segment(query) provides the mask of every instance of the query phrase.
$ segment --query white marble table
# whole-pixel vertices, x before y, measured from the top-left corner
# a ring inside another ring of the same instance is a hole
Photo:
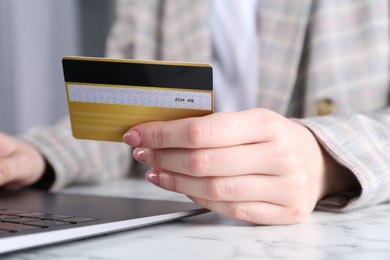
[[[83,259],[98,260],[133,259],[287,259],[390,259],[390,203],[366,209],[340,214],[324,212],[314,212],[306,222],[298,225],[280,226],[255,226],[221,217],[214,213],[209,213],[188,218],[181,220],[94,238],[17,253],[1,257],[1,259],[38,259],[42,260],[51,259],[61,260],[68,259],[79,260]],[[143,180],[119,180],[100,186],[87,187],[83,186],[70,188],[65,192],[120,196],[126,196],[156,199],[187,200],[184,196],[161,190]]]

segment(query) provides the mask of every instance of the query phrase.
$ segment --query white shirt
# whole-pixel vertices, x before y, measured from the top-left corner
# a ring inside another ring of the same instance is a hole
[[[211,11],[210,18],[213,47],[212,62],[213,68],[215,99],[215,110],[218,112],[237,111],[256,107],[257,103],[259,48],[258,13],[258,0],[213,0],[211,3]]]

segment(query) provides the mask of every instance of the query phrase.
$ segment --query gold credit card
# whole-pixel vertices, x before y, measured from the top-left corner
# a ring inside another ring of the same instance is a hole
[[[211,65],[200,63],[158,61],[78,57],[65,56],[62,61],[69,111],[73,137],[81,139],[122,142],[123,135],[130,128],[141,123],[153,121],[161,121],[192,117],[203,116],[213,113],[214,101],[212,70]]]

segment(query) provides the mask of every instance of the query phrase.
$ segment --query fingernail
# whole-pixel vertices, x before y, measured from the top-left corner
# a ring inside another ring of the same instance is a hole
[[[146,173],[146,179],[150,182],[158,186],[160,185],[160,172],[157,170],[155,169],[153,169],[151,170]]]
[[[141,148],[135,148],[133,152],[133,158],[142,163],[145,163],[145,150]]]
[[[134,147],[141,145],[142,141],[141,135],[139,131],[134,129],[124,134],[123,139],[123,140],[125,143]]]

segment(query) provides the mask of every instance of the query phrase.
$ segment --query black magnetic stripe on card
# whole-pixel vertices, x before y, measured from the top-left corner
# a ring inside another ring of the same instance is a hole
[[[201,90],[213,90],[212,68],[204,66],[189,66],[160,64],[134,63],[103,61],[80,60],[62,59],[65,82],[92,83],[101,84],[106,84],[153,87],[186,89]]]

